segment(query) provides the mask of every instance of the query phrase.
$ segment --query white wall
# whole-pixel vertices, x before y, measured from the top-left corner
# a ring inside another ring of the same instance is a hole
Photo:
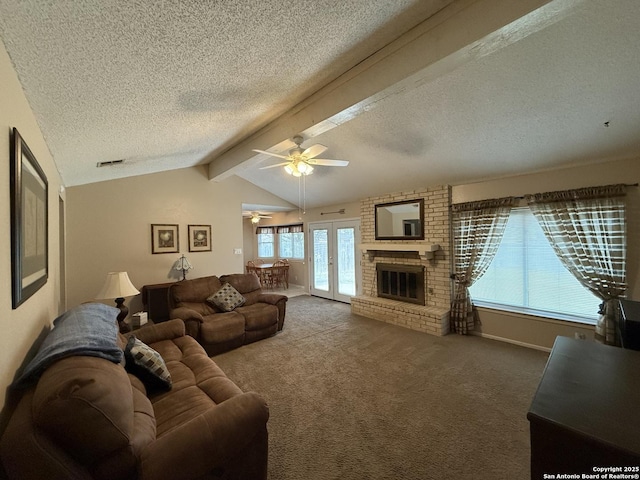
[[[59,190],[61,182],[52,158],[32,111],[23,93],[21,86],[2,42],[0,41],[0,158],[2,159],[0,171],[0,205],[0,224],[4,225],[0,239],[0,274],[3,287],[0,292],[0,404],[4,407],[0,418],[0,435],[4,428],[9,405],[4,409],[7,396],[6,388],[12,382],[17,371],[28,355],[35,353],[30,351],[38,341],[40,335],[49,328],[58,313],[60,289],[59,284]],[[11,292],[11,243],[10,220],[10,140],[12,127],[16,127],[41,166],[48,180],[48,282],[25,302],[16,309],[12,309]]]
[[[145,284],[164,283],[178,280],[182,274],[172,269],[180,253],[151,254],[151,224],[178,224],[180,252],[185,254],[194,268],[187,273],[187,278],[241,272],[244,268],[244,254],[235,254],[234,249],[244,249],[242,211],[242,203],[266,203],[288,205],[284,201],[235,176],[219,183],[208,180],[205,166],[195,167],[67,188],[67,251],[68,305],[73,306],[92,299],[101,287],[107,273],[111,271],[127,271],[133,284],[139,289]],[[212,252],[188,252],[188,224],[212,225]],[[132,314],[142,308],[140,295],[126,301]]]
[[[568,168],[456,186],[452,187],[452,203],[458,203],[486,199],[529,194],[620,183],[632,184],[640,182],[640,158],[622,160],[593,164],[588,166]],[[593,338],[594,327],[590,326],[582,326],[569,322],[564,322],[525,315],[480,308],[479,313],[481,324],[477,329],[479,333],[486,336],[507,339],[513,342],[545,348],[551,348],[557,335],[572,336],[577,332],[586,334],[587,338]],[[627,279],[628,285],[627,298],[640,301],[640,191],[638,187],[628,187],[627,192]]]

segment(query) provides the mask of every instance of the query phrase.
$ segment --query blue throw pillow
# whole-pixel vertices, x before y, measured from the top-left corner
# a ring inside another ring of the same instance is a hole
[[[172,386],[172,379],[163,358],[158,352],[141,341],[133,335],[129,338],[125,350],[126,370],[135,375],[149,388],[159,388],[169,390]]]

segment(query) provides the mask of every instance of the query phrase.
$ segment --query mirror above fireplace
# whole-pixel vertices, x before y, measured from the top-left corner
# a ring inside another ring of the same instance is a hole
[[[375,240],[424,240],[424,235],[423,221],[424,215],[424,199],[416,199],[375,205]]]

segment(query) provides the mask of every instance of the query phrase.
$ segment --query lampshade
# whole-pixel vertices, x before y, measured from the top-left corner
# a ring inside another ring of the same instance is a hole
[[[136,295],[140,293],[131,282],[128,276],[127,272],[109,272],[102,288],[97,294],[95,299],[113,299]]]
[[[175,266],[175,270],[182,271],[186,271],[192,269],[193,267],[188,260],[183,254],[177,261]]]

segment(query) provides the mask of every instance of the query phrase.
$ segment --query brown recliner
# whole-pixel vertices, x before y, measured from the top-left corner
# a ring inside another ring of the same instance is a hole
[[[254,392],[243,393],[223,372],[192,337],[185,335],[183,321],[172,320],[164,323],[145,327],[131,333],[161,354],[171,375],[173,386],[170,391],[148,391],[139,378],[127,372],[122,364],[91,356],[72,356],[56,361],[45,370],[35,385],[26,390],[12,415],[0,444],[2,462],[10,479],[85,480],[115,480],[238,479],[267,479],[268,440],[267,425],[269,411],[264,399]]]
[[[258,278],[254,273],[222,275],[221,277],[211,276],[177,282],[169,288],[168,298],[171,318],[183,320],[188,334],[194,337],[205,349],[210,356],[274,335],[283,328],[288,296],[263,292]],[[244,304],[229,312],[224,311],[206,299],[221,288],[224,283],[232,285],[245,299]]]

